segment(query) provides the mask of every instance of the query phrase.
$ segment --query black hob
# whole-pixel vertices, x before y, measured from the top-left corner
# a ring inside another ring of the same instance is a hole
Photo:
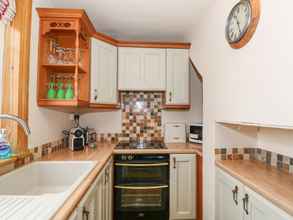
[[[130,142],[121,142],[116,145],[116,149],[162,149],[166,148],[164,142],[160,141],[145,141],[141,142],[137,141],[132,141]]]

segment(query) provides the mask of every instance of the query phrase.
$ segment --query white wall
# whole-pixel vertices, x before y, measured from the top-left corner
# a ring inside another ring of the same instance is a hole
[[[227,0],[223,1],[214,1],[203,14],[199,23],[194,26],[194,33],[191,39],[192,44],[191,57],[199,70],[204,76],[203,90],[204,96],[204,144],[203,148],[204,156],[204,220],[215,220],[214,205],[214,154],[213,150],[215,142],[215,121],[225,120],[287,125],[293,125],[293,100],[291,96],[293,92],[293,76],[292,72],[293,68],[292,56],[293,46],[291,42],[293,38],[293,30],[290,26],[293,16],[292,12],[293,2],[289,0],[276,1],[272,0],[261,1],[262,5],[262,12],[260,22],[253,38],[250,43],[240,50],[231,49],[225,39],[225,22],[230,10],[239,0]],[[284,138],[290,140],[289,135],[281,135],[271,131],[265,131],[266,135],[260,135],[261,143],[267,149],[279,151],[279,139]],[[282,152],[292,153],[291,141],[282,144]],[[280,137],[274,140],[268,139],[272,135]]]
[[[33,147],[37,146],[56,140],[60,139],[62,136],[62,130],[70,127],[70,123],[68,114],[37,107],[37,74],[38,70],[37,66],[38,48],[39,21],[39,18],[35,9],[37,7],[50,7],[51,5],[49,0],[33,0],[32,23],[31,41],[30,62],[30,70],[29,93],[29,124],[31,128],[32,133],[29,138],[29,147]]]
[[[98,134],[99,133],[121,133],[122,127],[122,115],[121,110],[117,110],[119,111],[107,112],[102,112],[90,113],[82,115],[80,119],[81,126],[87,127],[85,126],[87,126],[91,128],[95,128]]]

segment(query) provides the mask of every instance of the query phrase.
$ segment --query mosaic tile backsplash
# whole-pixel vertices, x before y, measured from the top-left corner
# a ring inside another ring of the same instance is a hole
[[[280,154],[262,149],[258,148],[216,148],[215,151],[216,159],[221,160],[255,160],[260,161],[266,164],[266,165],[275,167],[286,172],[292,173],[293,175],[293,158]]]
[[[162,121],[161,119],[162,113],[163,93],[157,92],[124,92],[121,94],[122,110],[122,133],[120,139],[134,141],[142,140],[146,141],[157,140],[163,140],[162,129]]]

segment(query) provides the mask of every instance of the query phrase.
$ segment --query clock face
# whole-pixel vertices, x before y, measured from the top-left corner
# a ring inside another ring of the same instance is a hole
[[[235,43],[239,41],[240,41],[247,31],[248,28],[251,21],[251,16],[252,12],[250,2],[249,0],[243,0],[234,6],[229,15],[226,26],[226,38],[229,43]]]

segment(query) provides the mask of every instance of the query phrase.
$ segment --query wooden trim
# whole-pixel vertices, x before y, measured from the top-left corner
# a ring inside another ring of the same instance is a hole
[[[168,110],[168,109],[172,110],[170,109],[178,109],[187,110],[191,108],[191,105],[190,104],[186,105],[168,105],[166,104],[162,106],[162,109]]]
[[[96,32],[95,29],[94,25],[93,25],[85,11],[86,10],[80,9],[71,9],[53,8],[36,8],[37,11],[40,18],[56,18],[69,19],[71,18],[76,19],[80,19],[83,21],[87,28],[90,33],[93,34]]]
[[[201,73],[199,72],[191,58],[189,58],[190,64],[191,62],[192,67],[194,70],[196,74],[202,83],[203,80],[203,77]]]
[[[190,43],[180,42],[155,42],[137,41],[130,41],[118,40],[118,42],[117,46],[120,47],[128,47],[147,48],[165,48],[182,49],[190,49],[191,45]]]
[[[241,40],[235,43],[230,43],[230,46],[235,49],[239,49],[246,45],[249,42],[253,36],[256,30],[260,17],[261,11],[261,7],[260,0],[250,0],[251,8],[252,8],[251,23],[249,26],[247,31]]]
[[[6,27],[5,34],[4,62],[3,77],[3,99],[2,112],[16,115],[28,121],[28,102],[29,80],[30,49],[31,23],[32,0],[16,0],[16,15],[11,24]],[[21,151],[27,148],[28,139],[22,128],[18,126],[15,122],[6,121],[1,124],[7,129],[8,129],[10,134],[9,139],[16,151]]]
[[[89,106],[91,108],[106,109],[110,109],[108,110],[113,109],[120,109],[121,107],[121,105],[119,104],[100,104],[90,103]]]
[[[94,34],[93,32],[93,37],[97,39],[113,45],[113,46],[117,46],[118,42],[118,41],[113,38],[112,37],[102,33],[96,32]]]
[[[202,156],[201,156],[197,154],[196,157],[196,164],[197,162],[196,169],[196,177],[197,181],[196,188],[196,200],[197,220],[202,220],[203,218],[203,163]]]

